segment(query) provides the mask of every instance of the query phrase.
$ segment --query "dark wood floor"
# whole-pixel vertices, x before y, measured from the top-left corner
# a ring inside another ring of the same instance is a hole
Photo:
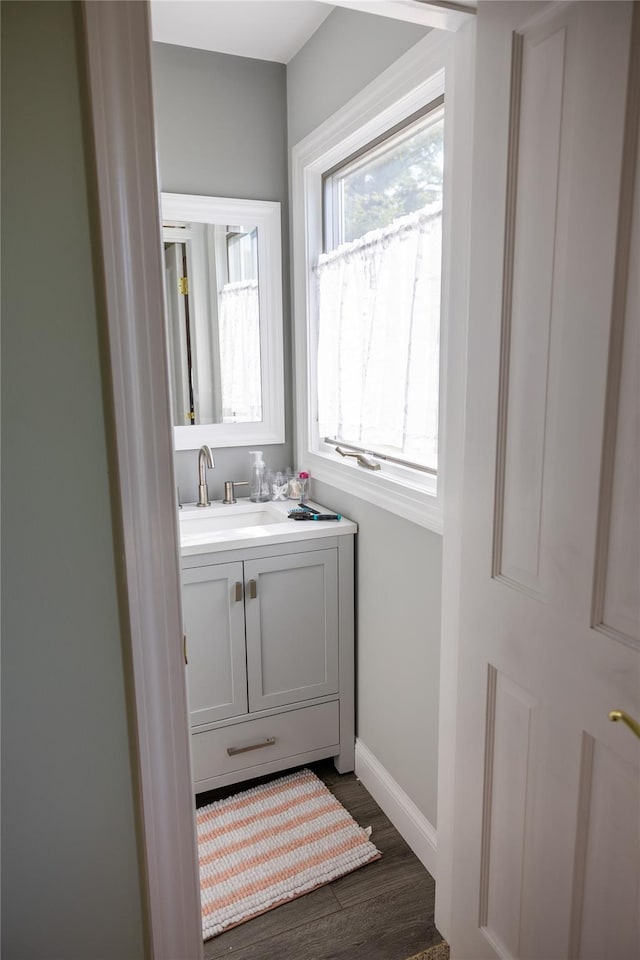
[[[339,776],[330,760],[309,765],[325,783],[361,826],[373,828],[372,841],[382,853],[381,859],[310,893],[268,912],[205,942],[204,947],[205,960],[233,955],[238,960],[404,960],[443,940],[433,923],[435,882],[353,773]],[[255,785],[253,781],[198,796],[199,806]]]

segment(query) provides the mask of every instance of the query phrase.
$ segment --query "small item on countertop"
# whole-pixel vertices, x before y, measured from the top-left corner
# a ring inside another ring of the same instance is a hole
[[[297,500],[301,499],[301,492],[300,482],[297,476],[293,475],[289,478],[287,494],[288,499]]]
[[[304,511],[298,514],[294,512],[292,519],[300,521],[318,521],[329,520],[338,521],[342,519],[342,515],[338,514],[314,514],[316,515],[308,514]]]
[[[271,477],[271,491],[272,495],[271,499],[274,501],[285,501],[287,497],[288,481],[281,472],[278,472]]]
[[[317,515],[322,512],[313,507],[303,502],[300,502],[297,508],[292,509],[288,514],[288,518],[292,519],[302,514],[313,515]]]
[[[250,484],[250,494],[249,499],[253,502],[267,502],[270,498],[270,494],[266,474],[266,467],[261,450],[248,451],[254,458],[254,462],[252,466],[252,472]]]
[[[304,501],[309,497],[309,493],[310,481],[309,473],[305,471],[300,471],[298,475],[298,479],[300,486],[300,493],[299,500]]]

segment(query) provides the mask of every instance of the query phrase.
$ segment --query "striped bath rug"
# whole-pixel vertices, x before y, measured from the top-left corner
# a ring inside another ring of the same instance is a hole
[[[410,960],[450,960],[450,951],[449,944],[443,941],[441,943],[437,944],[418,954],[413,956]]]
[[[197,812],[197,820],[203,931],[205,940],[379,858],[381,854],[370,841],[368,832],[360,827],[322,782],[307,768],[200,808]]]

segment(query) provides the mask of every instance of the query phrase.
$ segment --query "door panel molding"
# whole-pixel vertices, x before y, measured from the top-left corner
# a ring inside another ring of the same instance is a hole
[[[629,65],[613,296],[610,335],[595,556],[591,623],[594,628],[621,642],[640,648],[640,605],[637,588],[640,577],[638,534],[640,530],[640,514],[637,495],[640,474],[638,440],[639,420],[637,391],[639,335],[640,287],[637,270],[630,271],[630,263],[638,263],[640,256],[640,191],[636,171],[639,153],[640,109],[640,56],[631,56]],[[640,49],[640,4],[635,3],[630,40],[632,50]],[[622,438],[635,448],[633,457],[621,458]]]
[[[638,811],[640,807],[640,777],[637,769],[602,742],[584,732],[574,881],[569,956],[573,960],[600,960],[605,957],[635,957],[640,952],[640,925],[637,912],[637,895]],[[631,844],[620,824],[636,823],[636,836]]]
[[[551,329],[554,322],[554,285],[564,94],[566,27],[562,17],[546,17],[542,29],[536,19],[530,29],[513,33],[503,277],[502,323],[498,409],[498,436],[494,525],[494,575],[542,600],[545,596],[543,561],[543,517],[550,397]]]
[[[526,848],[530,758],[533,744],[535,714],[539,704],[536,697],[489,664],[487,683],[487,737],[485,745],[485,773],[479,923],[482,933],[503,958],[519,957],[523,893],[524,863]],[[499,823],[501,830],[493,830],[493,825]]]

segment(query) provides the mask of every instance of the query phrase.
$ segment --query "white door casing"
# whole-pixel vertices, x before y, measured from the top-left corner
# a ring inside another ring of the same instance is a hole
[[[82,3],[87,70],[88,109],[95,160],[98,222],[96,229],[104,273],[105,327],[112,421],[110,453],[122,548],[118,561],[122,584],[125,657],[130,665],[132,764],[137,770],[136,792],[140,827],[141,880],[147,912],[146,955],[157,960],[196,960],[202,956],[201,917],[183,652],[177,512],[165,337],[159,196],[155,167],[148,3],[106,1]]]
[[[453,960],[504,958],[630,960],[638,956],[640,745],[628,729],[608,721],[608,710],[619,708],[640,716],[640,567],[638,354],[640,233],[640,185],[633,191],[637,168],[640,24],[632,3],[489,3],[480,5],[478,22],[469,335],[458,664],[450,938]]]

